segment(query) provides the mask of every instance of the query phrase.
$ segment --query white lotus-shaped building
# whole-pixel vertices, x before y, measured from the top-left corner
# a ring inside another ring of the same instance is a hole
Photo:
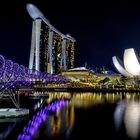
[[[128,48],[130,49],[125,49],[123,58],[123,62],[116,56],[114,56],[112,57],[113,63],[118,72],[124,76],[129,77],[133,77],[140,76],[140,59],[138,55],[134,49],[135,48]]]

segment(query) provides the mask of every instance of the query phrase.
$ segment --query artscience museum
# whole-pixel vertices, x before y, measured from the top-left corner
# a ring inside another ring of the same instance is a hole
[[[123,61],[121,60],[116,56],[114,56],[112,57],[113,63],[115,67],[119,73],[126,77],[140,77],[140,57],[139,57],[137,52],[133,49],[135,48],[128,48],[130,49],[125,49],[123,57]]]

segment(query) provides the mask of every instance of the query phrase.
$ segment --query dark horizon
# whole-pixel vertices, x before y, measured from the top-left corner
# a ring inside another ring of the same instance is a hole
[[[52,1],[42,0],[22,0],[14,3],[6,1],[5,3],[1,4],[0,11],[0,43],[1,41],[0,53],[6,57],[4,58],[10,59],[21,64],[28,66],[29,57],[31,40],[32,20],[26,10],[26,4],[31,3],[35,4],[43,13],[45,16],[51,23],[54,26],[63,33],[72,35],[76,39],[75,50],[75,67],[84,66],[86,61],[89,67],[100,67],[105,66],[109,68],[115,70],[112,61],[112,56],[116,55],[122,59],[124,50],[124,49],[132,47],[136,49],[136,51],[140,52],[140,13],[139,4],[127,2],[111,2],[113,3],[104,2],[92,3],[88,1],[84,1],[78,4],[73,1],[65,1],[61,0],[58,2],[51,0]]]

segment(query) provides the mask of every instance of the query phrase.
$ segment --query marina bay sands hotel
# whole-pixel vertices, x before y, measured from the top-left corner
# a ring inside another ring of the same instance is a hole
[[[66,35],[57,30],[55,27],[53,27],[38,8],[32,4],[27,4],[27,6],[26,7],[29,14],[32,18],[33,20],[32,31],[31,48],[29,62],[29,69],[34,69],[39,71],[46,72],[52,74],[57,74],[61,72],[74,67],[74,45],[75,39],[69,35],[68,34]]]

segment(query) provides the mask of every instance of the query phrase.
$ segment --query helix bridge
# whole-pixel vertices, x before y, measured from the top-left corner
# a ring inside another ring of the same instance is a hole
[[[29,69],[26,67],[17,63],[13,62],[12,60],[6,59],[5,60],[4,56],[0,55],[0,97],[1,99],[4,95],[8,95],[14,104],[18,109],[19,105],[19,100],[16,98],[18,94],[17,89],[23,88],[24,87],[31,88],[33,84],[40,82],[46,84],[46,86],[49,82],[53,82],[58,83],[56,82],[62,83],[66,81],[66,79],[57,75],[47,73]]]

